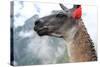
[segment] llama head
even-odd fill
[[[77,10],[75,9],[78,9],[80,5],[74,5],[73,8],[69,9],[67,8],[62,4],[60,4],[60,7],[63,9],[57,13],[54,13],[48,16],[43,17],[39,19],[35,22],[35,26],[34,29],[37,33],[39,36],[44,36],[45,35],[59,37],[61,38],[62,36],[62,38],[66,36],[66,37],[70,35],[72,36],[74,32],[76,32],[77,31],[79,27],[78,28],[79,24],[77,21],[77,20],[81,19],[79,18],[77,18],[77,15],[79,16],[79,14],[78,14],[77,13]],[[76,11],[76,15],[75,12],[75,10]]]

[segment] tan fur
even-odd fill
[[[94,48],[93,43],[88,33],[87,32],[87,31],[82,21],[79,21],[79,22],[81,26],[77,33],[75,35],[73,39],[72,40],[71,42],[70,40],[70,45],[68,42],[67,46],[70,60],[70,62],[78,62],[91,61],[96,61],[97,59],[96,52]]]

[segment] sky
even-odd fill
[[[18,2],[15,2],[15,4],[14,15],[18,15],[17,14],[21,15],[21,16],[17,18],[15,16],[15,22],[14,23],[15,27],[19,26],[24,25],[24,21],[31,17],[32,16],[36,14],[38,14],[40,18],[47,15],[51,14],[51,11],[54,10],[61,10],[60,6],[56,3],[56,4],[45,3],[33,2],[27,2],[27,1],[23,3],[22,2],[23,6]],[[97,10],[96,6],[82,6],[82,18],[88,31],[90,35],[93,40],[96,40],[97,34],[96,36],[97,32]],[[66,7],[70,8],[73,6],[68,4],[68,5],[65,4]]]

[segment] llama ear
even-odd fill
[[[82,15],[82,10],[81,5],[74,5],[74,11],[72,13],[72,17],[75,19],[80,19]]]
[[[65,11],[69,10],[68,9],[68,8],[64,6],[64,5],[60,3],[61,4],[59,4],[61,8]]]
[[[73,8],[75,8],[75,9],[80,7],[82,5],[74,5]]]

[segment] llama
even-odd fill
[[[81,17],[77,18],[74,18],[72,14],[76,11],[75,10],[79,8],[81,6],[79,5],[74,5],[73,8],[69,9],[67,8],[62,4],[60,4],[60,7],[64,10],[61,10],[57,12],[54,14],[52,14],[48,16],[43,17],[39,19],[35,22],[35,26],[34,29],[40,37],[41,36],[52,36],[60,38],[62,38],[66,41],[66,45],[68,50],[69,62],[79,62],[92,61],[96,61],[97,59],[96,51],[95,51],[93,42],[92,41],[86,29]]]

